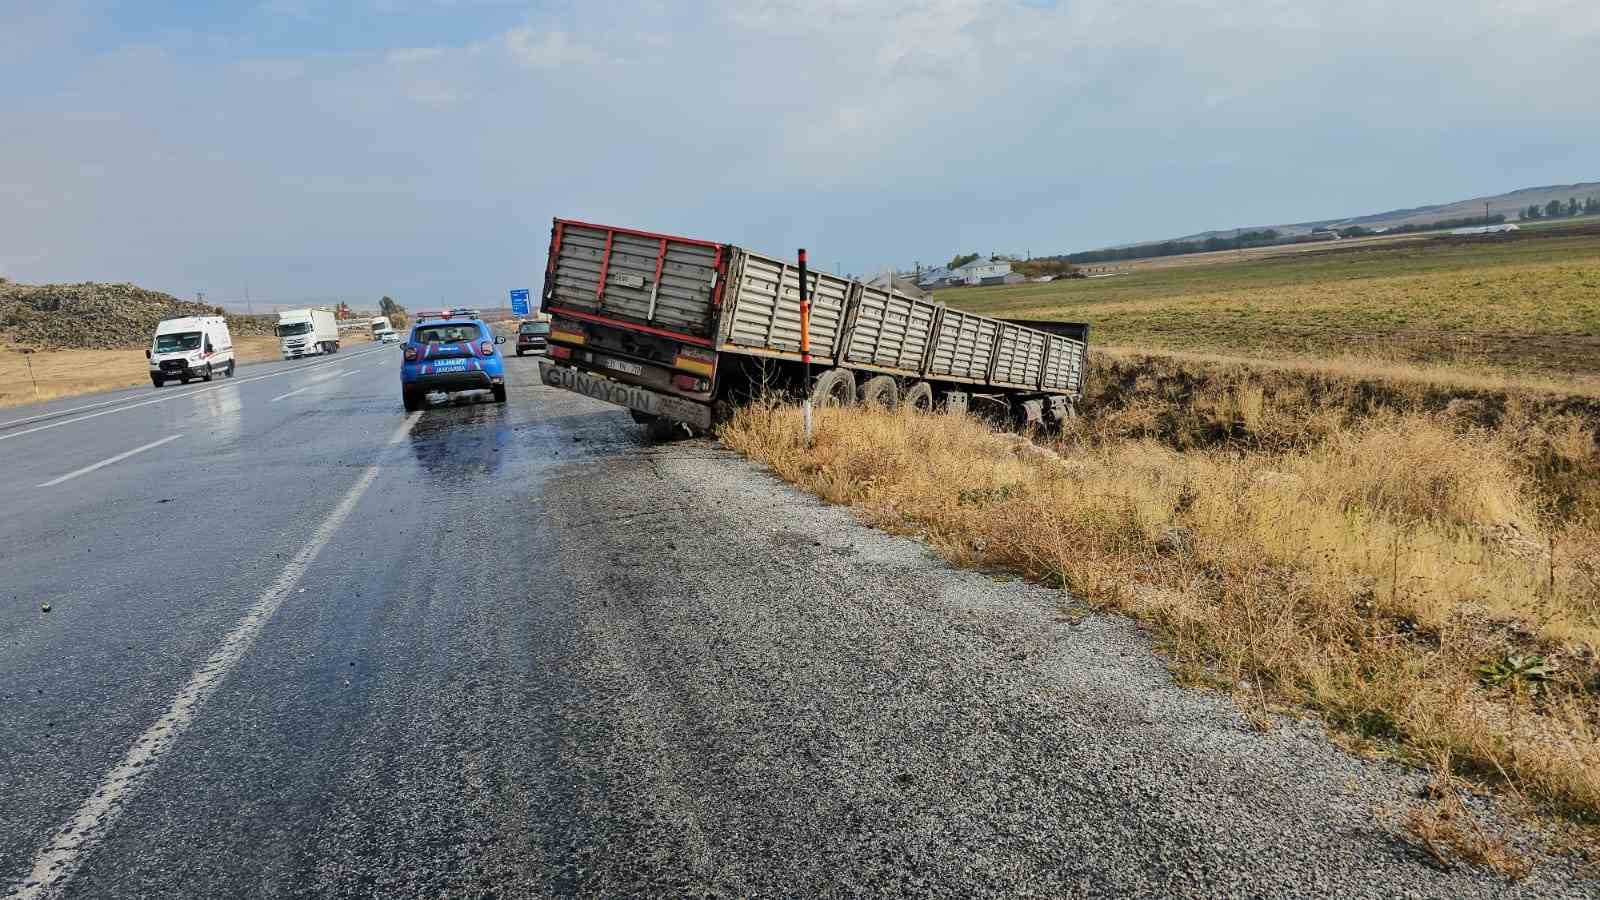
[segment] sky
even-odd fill
[[[576,218],[722,241],[781,255],[806,246],[814,264],[855,273],[946,262],[960,251],[1044,255],[1224,228],[1350,216],[1547,184],[1600,180],[1599,4],[1591,0],[766,0],[671,0],[0,0],[0,276],[23,282],[129,281],[187,298],[284,304],[393,297],[408,306],[445,302],[500,306],[509,288],[541,286],[552,216]]]

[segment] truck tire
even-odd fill
[[[213,379],[213,373],[211,365],[208,363],[204,369],[200,377],[203,382],[211,382]]]
[[[914,411],[927,413],[932,412],[934,404],[934,394],[932,386],[926,382],[920,381],[911,386],[902,399],[903,404]]]
[[[856,385],[854,373],[844,369],[835,368],[825,372],[814,380],[810,395],[813,403],[818,406],[844,407],[854,405],[856,398]]]
[[[866,406],[875,406],[892,411],[897,408],[899,400],[899,385],[892,376],[880,375],[868,379],[860,388],[860,402]]]
[[[674,420],[657,417],[645,427],[647,435],[652,441],[662,442],[682,439],[691,435],[688,427]]]
[[[165,383],[165,379],[161,376],[156,374],[151,374],[150,378],[154,387],[159,388],[163,387]]]
[[[506,402],[507,396],[507,389],[505,385],[494,385],[491,389],[495,404],[502,404]]]
[[[407,412],[413,412],[422,408],[424,403],[424,397],[420,392],[412,390],[402,390],[402,400],[404,408]]]

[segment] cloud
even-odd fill
[[[599,51],[571,37],[567,32],[557,29],[542,30],[529,26],[520,26],[505,33],[501,39],[504,49],[517,64],[533,68],[552,69],[559,67],[600,64],[609,61]]]
[[[291,47],[205,60],[157,46],[52,54],[71,63],[0,95],[0,169],[27,177],[0,180],[0,242],[18,278],[127,278],[216,297],[248,279],[256,291],[479,292],[486,296],[539,270],[550,215],[574,215],[704,235],[774,250],[803,244],[855,271],[972,248],[1049,252],[1228,226],[1353,214],[1527,185],[1597,178],[1590,149],[1600,140],[1600,101],[1589,86],[1600,43],[1600,4],[1562,0],[1348,0],[1334,5],[1265,0],[1063,0],[1055,5],[1004,0],[738,0],[700,7],[652,0],[552,4],[475,32],[447,35],[434,26],[455,1],[506,12],[496,0],[350,0],[359,11],[385,1],[384,15],[365,16],[362,45]],[[54,19],[29,27],[71,47],[78,32]]]

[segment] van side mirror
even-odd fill
[[[147,359],[152,359],[152,352],[150,348],[146,348],[144,352]]]
[[[497,335],[495,338],[494,343],[498,345],[506,343],[506,337],[502,335]]]

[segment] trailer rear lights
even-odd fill
[[[675,374],[672,379],[674,386],[685,391],[701,393],[709,390],[710,385],[707,380],[688,375]]]
[[[572,350],[566,347],[555,345],[550,345],[547,352],[550,357],[558,359],[569,359],[572,355]]]
[[[715,356],[709,352],[696,350],[689,348],[679,348],[673,367],[709,376],[714,373]]]
[[[550,335],[550,340],[561,341],[573,344],[582,344],[586,343],[586,335],[580,332],[553,329]]]

